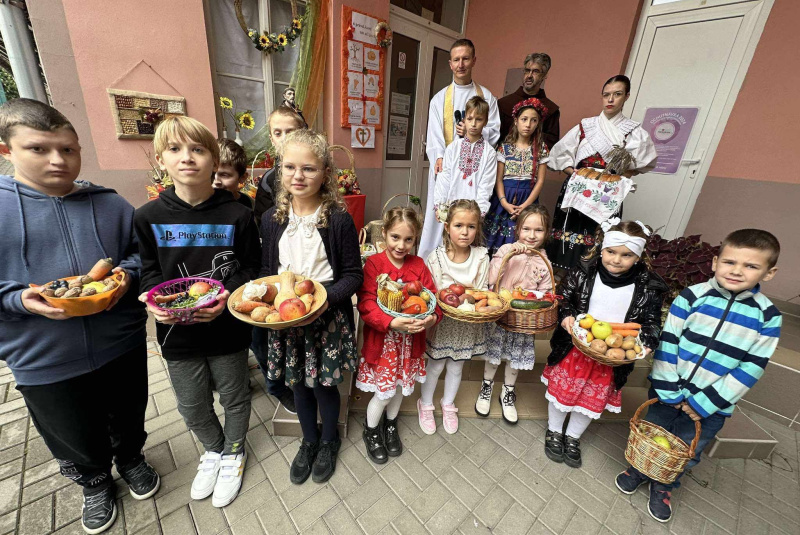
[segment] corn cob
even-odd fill
[[[396,291],[394,292],[389,292],[386,307],[390,310],[396,312],[400,312],[402,308],[403,296],[402,291]]]

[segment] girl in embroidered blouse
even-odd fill
[[[436,286],[423,260],[411,252],[419,237],[422,225],[416,212],[408,207],[395,207],[384,214],[382,234],[387,247],[384,251],[369,257],[364,265],[364,282],[358,293],[358,310],[364,322],[363,335],[364,341],[355,385],[363,391],[374,393],[367,407],[367,415],[363,435],[368,456],[375,464],[383,464],[391,457],[399,456],[403,451],[398,429],[397,420],[403,397],[413,394],[415,382],[424,383],[426,378],[424,353],[425,349],[425,331],[441,320],[442,314],[438,306],[433,314],[424,319],[394,318],[382,311],[377,302],[377,277],[385,273],[394,281],[407,283],[419,281],[424,288],[436,293]],[[387,415],[381,426],[383,413]]]
[[[280,149],[280,164],[275,206],[265,213],[261,221],[262,255],[261,277],[288,271],[316,280],[326,287],[328,298],[319,311],[296,327],[280,330],[265,329],[269,379],[282,379],[293,389],[297,413],[304,438],[290,468],[290,482],[301,485],[311,474],[315,482],[326,482],[333,474],[341,441],[337,430],[340,408],[338,385],[344,380],[344,371],[355,371],[357,352],[351,299],[363,282],[357,232],[340,196],[333,164],[325,136],[309,130],[297,130],[287,135]],[[321,435],[316,424],[318,411],[322,420]]]
[[[538,199],[544,183],[548,157],[547,146],[543,143],[542,125],[547,116],[547,108],[538,98],[529,98],[515,105],[512,112],[514,123],[508,135],[497,151],[497,165],[495,191],[486,217],[485,228],[486,238],[489,254],[493,255],[502,245],[514,242],[516,238],[515,227],[518,216],[527,207],[538,203]]]
[[[543,292],[552,292],[553,284],[548,267],[549,262],[531,250],[541,248],[549,235],[550,217],[548,210],[542,205],[534,204],[521,211],[517,219],[515,243],[501,246],[490,261],[489,284],[496,292],[503,288],[513,289],[518,287]],[[516,398],[515,385],[519,370],[532,370],[534,366],[534,335],[507,331],[496,324],[488,324],[487,329],[489,337],[482,385],[475,407],[476,414],[485,418],[489,415],[495,374],[502,359],[506,361],[502,391],[499,397],[503,419],[510,424],[516,424],[518,419],[515,403]],[[499,280],[499,270],[504,257],[512,251],[518,254],[509,259]]]
[[[473,357],[486,354],[486,334],[483,324],[471,324],[446,317],[429,333],[427,351],[428,358],[426,382],[421,385],[421,397],[418,401],[419,424],[423,432],[430,435],[436,432],[433,398],[438,379],[446,366],[447,372],[444,383],[444,392],[440,402],[443,414],[443,426],[446,433],[453,434],[458,430],[457,409],[454,402],[461,380],[464,363]],[[446,288],[455,283],[471,288],[487,289],[489,259],[486,248],[482,246],[481,217],[480,208],[474,200],[457,200],[449,208],[443,234],[443,245],[438,247],[428,256],[427,263],[437,288]]]

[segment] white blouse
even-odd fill
[[[279,272],[288,271],[310,278],[324,284],[333,281],[333,270],[328,260],[322,238],[317,228],[321,205],[314,213],[307,216],[299,216],[295,215],[291,206],[289,212],[288,225],[279,241]]]
[[[457,283],[467,287],[483,289],[488,288],[488,279],[489,263],[488,248],[471,246],[470,256],[463,263],[452,262],[447,255],[443,245],[436,248],[428,257],[427,263],[438,289],[446,288],[452,284]]]
[[[636,284],[632,284],[617,288],[611,288],[605,285],[602,281],[599,274],[597,273],[589,302],[588,314],[599,320],[615,323],[624,323],[628,310],[629,310]]]

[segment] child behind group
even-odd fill
[[[256,276],[260,265],[258,235],[251,211],[235,201],[228,192],[212,189],[213,174],[219,163],[219,147],[213,135],[204,125],[189,117],[180,116],[162,120],[155,133],[154,148],[161,169],[168,172],[174,183],[155,200],[137,209],[134,220],[143,268],[140,300],[145,301],[149,290],[166,281],[187,277],[210,277],[223,283],[225,290],[217,296],[217,305],[194,312],[196,323],[187,325],[158,309],[147,305],[157,321],[157,336],[177,399],[179,412],[205,449],[191,488],[191,498],[198,500],[213,494],[212,505],[219,508],[228,505],[238,494],[246,461],[245,441],[250,415],[249,370],[247,361],[252,329],[246,324],[234,319],[225,306],[229,293]],[[216,389],[225,414],[224,430],[213,409],[212,389]],[[225,259],[225,270],[219,268],[219,259]]]
[[[536,254],[532,249],[541,249],[550,232],[550,214],[544,206],[536,204],[528,207],[521,211],[518,217],[516,227],[516,243],[502,245],[495,254],[490,263],[489,284],[497,292],[503,287],[510,289],[519,288],[544,292],[552,292],[553,284],[548,267],[549,262]],[[515,385],[519,370],[533,370],[535,356],[534,335],[507,331],[495,324],[489,324],[487,329],[489,333],[488,348],[482,386],[474,409],[478,415],[485,417],[489,415],[495,374],[501,361],[506,360],[503,389],[499,397],[503,419],[510,424],[517,424],[518,418],[515,402],[516,398]],[[501,280],[499,270],[505,255],[512,252],[521,253],[508,259]]]
[[[663,330],[651,373],[649,398],[658,398],[659,402],[650,406],[645,420],[660,426],[689,444],[695,436],[694,421],[701,421],[701,435],[687,470],[699,463],[702,452],[732,414],[736,404],[760,378],[778,344],[782,320],[781,313],[761,291],[759,284],[770,280],[775,276],[780,249],[780,243],[771,233],[756,229],[742,229],[729,234],[722,242],[718,255],[713,260],[714,277],[707,282],[685,288],[673,302]],[[642,483],[651,482],[648,513],[659,522],[667,522],[671,517],[671,490],[680,486],[681,473],[673,484],[663,484],[649,479],[632,466],[616,477],[616,485],[623,493],[632,494]]]
[[[240,192],[249,175],[247,171],[247,158],[245,152],[241,146],[233,140],[226,139],[217,140],[219,146],[220,160],[219,166],[214,174],[213,188],[218,189],[227,190],[232,194],[235,200],[249,209],[253,210],[253,200],[247,195]]]
[[[267,330],[267,372],[270,379],[283,380],[293,388],[296,408],[304,438],[290,468],[290,482],[301,485],[313,473],[313,482],[323,483],[333,475],[341,442],[337,429],[340,410],[339,384],[344,380],[344,371],[356,371],[357,354],[352,297],[362,285],[363,277],[357,231],[339,193],[335,171],[325,135],[307,130],[298,130],[287,135],[279,150],[281,165],[277,183],[276,205],[265,214],[261,221],[262,253],[262,276],[276,275],[287,270],[312,279],[326,286],[327,300],[316,314],[295,327],[283,330]],[[322,420],[321,435],[317,425],[318,410]]]
[[[547,108],[538,98],[529,98],[515,105],[512,112],[514,123],[508,135],[497,151],[497,162],[495,191],[492,196],[490,209],[486,215],[485,229],[488,252],[492,256],[503,244],[512,243],[515,239],[515,222],[521,211],[537,202],[544,183],[548,157],[548,150],[543,141],[542,126],[548,114]]]
[[[364,265],[364,282],[358,293],[358,309],[364,322],[362,354],[355,386],[364,391],[374,393],[367,407],[367,416],[363,436],[368,457],[377,464],[385,463],[389,456],[399,456],[402,452],[402,443],[398,431],[397,418],[403,398],[412,394],[416,382],[424,383],[426,378],[424,353],[426,331],[441,319],[442,314],[439,308],[426,319],[394,318],[382,311],[377,302],[377,277],[385,273],[393,281],[408,283],[418,281],[422,287],[436,293],[436,287],[423,259],[410,253],[418,239],[422,226],[415,211],[406,207],[395,207],[384,214],[382,235],[387,247],[383,252],[370,256]],[[385,410],[386,418],[381,427],[381,420]]]
[[[602,364],[585,355],[574,347],[570,334],[577,315],[587,313],[597,320],[616,323],[634,322],[641,325],[640,337],[647,352],[656,346],[661,328],[661,308],[667,287],[665,281],[649,268],[645,247],[651,230],[642,223],[616,220],[603,223],[596,236],[597,245],[578,266],[569,271],[561,287],[563,298],[559,307],[560,328],[556,329],[551,340],[551,351],[541,381],[548,387],[545,396],[549,403],[549,418],[545,441],[545,454],[552,460],[576,468],[581,466],[580,437],[593,419],[598,419],[604,410],[619,413],[621,409],[621,390],[633,368],[633,363],[615,367]],[[564,434],[564,423],[569,413],[569,422]]]
[[[458,428],[457,409],[454,402],[461,380],[464,363],[472,358],[486,353],[486,338],[484,325],[458,321],[446,316],[428,335],[426,379],[421,388],[421,397],[418,401],[419,424],[423,432],[430,435],[436,432],[433,397],[439,377],[446,366],[447,370],[444,385],[444,394],[440,401],[443,414],[443,427],[447,433],[454,434]],[[466,288],[487,289],[489,259],[486,248],[482,246],[481,211],[475,200],[457,200],[450,206],[443,233],[443,245],[438,247],[428,256],[427,263],[437,288],[442,289],[458,283]]]
[[[436,177],[434,191],[427,193],[434,196],[434,214],[426,214],[425,223],[420,244],[420,257],[425,258],[442,243],[442,234],[443,224],[438,217],[446,217],[437,211],[441,205],[447,206],[457,199],[476,200],[482,215],[488,212],[497,172],[497,153],[483,137],[482,132],[488,121],[489,105],[481,96],[474,96],[468,100],[465,106],[464,128],[465,135],[451,143],[445,151],[441,171]]]

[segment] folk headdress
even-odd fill
[[[516,119],[522,111],[527,108],[534,108],[540,116],[541,121],[545,120],[548,114],[548,109],[539,99],[532,97],[519,102],[513,107],[512,113],[512,117]]]

